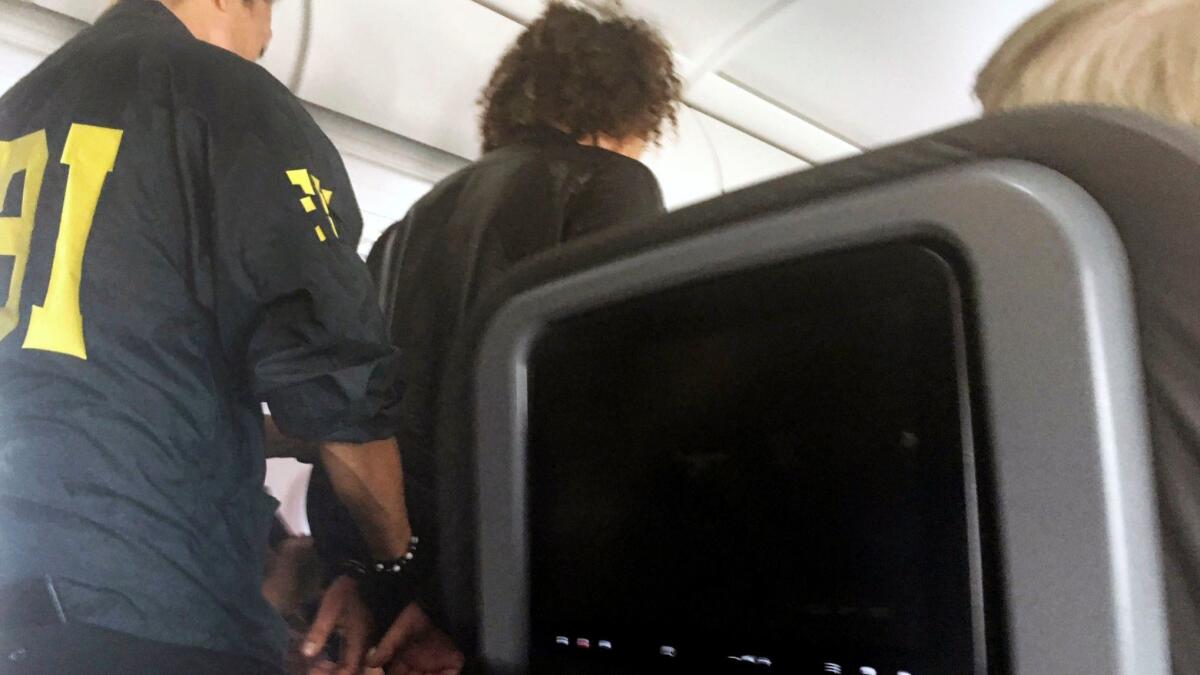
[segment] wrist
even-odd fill
[[[384,580],[405,575],[409,572],[417,557],[420,540],[417,536],[410,536],[408,542],[399,555],[367,561],[354,559],[345,559],[335,564],[331,570],[332,577],[345,576],[358,581],[371,579],[377,577]]]
[[[337,572],[356,580],[362,598],[371,612],[377,631],[386,630],[400,613],[418,596],[423,576],[420,569],[426,561],[419,551],[420,539],[415,536],[410,536],[408,544],[399,556],[368,561],[347,560],[338,565]]]
[[[413,550],[414,546],[413,542],[416,538],[411,527],[406,525],[398,530],[395,538],[389,540],[386,547],[376,551],[372,551],[373,555],[380,560],[390,560],[402,558]]]

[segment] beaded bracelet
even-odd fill
[[[412,536],[407,550],[403,556],[395,559],[374,561],[368,565],[358,560],[348,559],[339,562],[335,568],[336,575],[342,575],[358,580],[362,580],[370,573],[385,575],[394,575],[401,574],[414,559],[420,541],[417,536]]]
[[[372,571],[381,574],[401,574],[414,558],[419,544],[419,538],[416,536],[412,536],[407,550],[405,554],[399,558],[381,561],[375,561],[372,566]]]

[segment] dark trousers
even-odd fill
[[[87,625],[74,623],[32,627],[0,628],[0,675],[283,675],[281,670],[248,658],[201,649],[184,647],[145,640],[128,635]]]

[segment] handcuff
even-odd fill
[[[423,558],[418,555],[419,538],[413,535],[404,554],[398,558],[365,562],[352,559],[344,560],[335,566],[335,576],[348,576],[357,581],[359,593],[374,617],[377,637],[381,636],[404,609],[417,599],[422,578],[418,571]]]

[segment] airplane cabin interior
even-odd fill
[[[673,46],[684,93],[678,124],[644,160],[661,184],[668,212],[661,220],[541,254],[489,291],[452,340],[438,403],[439,563],[445,619],[480,673],[820,673],[868,675],[1105,673],[1139,675],[1173,672],[1168,592],[1153,479],[1157,424],[1145,398],[1148,310],[1140,298],[1152,253],[1129,234],[1143,227],[1183,227],[1197,200],[1185,186],[1200,179],[1200,142],[1167,125],[1104,108],[1063,108],[984,118],[970,88],[989,53],[1044,0],[625,0],[626,9],[659,25]],[[363,214],[362,256],[431,186],[481,156],[477,98],[499,56],[545,5],[541,0],[276,0],[273,40],[261,64],[302,101],[342,155]],[[0,92],[103,12],[107,0],[0,0]],[[308,534],[305,498],[310,464],[271,458],[267,483],[290,535]]]

